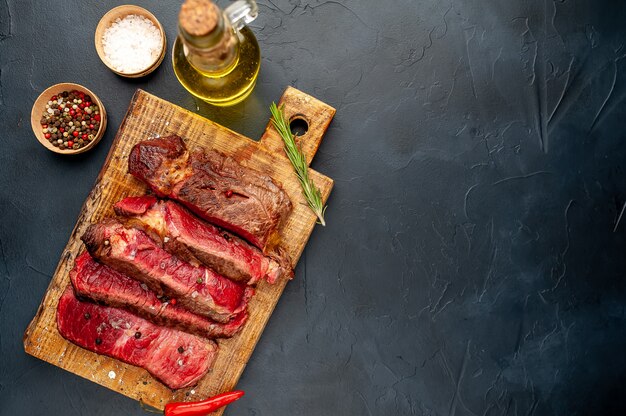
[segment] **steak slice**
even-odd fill
[[[114,205],[114,210],[118,215],[130,218],[129,224],[141,228],[154,238],[161,242],[166,250],[182,259],[194,264],[203,263],[222,275],[234,280],[245,282],[251,285],[263,278],[273,284],[279,276],[286,275],[290,277],[293,273],[288,265],[281,266],[277,261],[263,255],[260,250],[237,237],[199,219],[177,203],[170,201],[159,201],[153,196],[126,197]]]
[[[203,266],[194,267],[163,250],[143,231],[133,228],[125,228],[118,220],[108,219],[100,223],[90,225],[82,238],[88,250],[93,257],[122,273],[142,282],[159,295],[167,295],[175,302],[198,314],[206,316],[220,322],[226,323],[246,308],[247,302],[254,292],[251,287],[230,280]]]
[[[205,317],[193,313],[178,304],[174,305],[164,299],[159,299],[146,285],[94,260],[87,252],[83,252],[76,260],[74,268],[70,272],[70,280],[77,296],[110,306],[125,309],[159,325],[165,325],[208,338],[220,338],[231,337],[240,330],[247,319],[248,315],[245,309],[227,323],[219,323]]]
[[[125,310],[77,300],[70,284],[59,300],[57,311],[57,326],[60,333],[67,340],[90,351],[108,356],[145,369],[156,378],[173,390],[193,385],[206,374],[216,357],[217,345],[213,341],[175,329],[156,325]]]
[[[134,146],[129,156],[129,173],[148,184],[158,196],[171,198],[179,201],[200,217],[214,224],[234,232],[268,254],[279,243],[278,228],[292,208],[289,198],[279,185],[268,176],[255,170],[244,167],[231,158],[213,150],[188,152],[184,142],[179,136],[173,135],[168,137],[145,140]]]

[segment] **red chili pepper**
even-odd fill
[[[187,402],[169,403],[165,406],[164,415],[167,416],[204,416],[209,413],[213,412],[220,408],[237,400],[244,395],[244,391],[238,390],[237,390],[217,395],[202,401],[194,402]]]

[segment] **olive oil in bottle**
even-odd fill
[[[173,47],[173,69],[180,83],[192,94],[210,104],[220,106],[227,106],[239,103],[249,95],[255,86],[260,66],[260,51],[258,43],[252,31],[245,25],[256,18],[258,9],[255,0],[238,0],[222,11],[210,0],[186,0],[182,6],[179,17],[179,34]]]

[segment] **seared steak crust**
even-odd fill
[[[292,271],[289,266],[281,266],[275,260],[265,256],[260,250],[228,232],[218,228],[201,220],[174,201],[160,201],[153,197],[145,196],[127,197],[114,205],[114,210],[118,215],[126,217],[129,224],[142,229],[160,242],[167,251],[193,264],[203,263],[225,277],[238,281],[246,282],[251,285],[263,278],[272,283],[281,275],[292,276]]]
[[[248,300],[254,292],[252,288],[232,281],[203,266],[195,267],[170,254],[161,248],[143,231],[133,228],[125,228],[118,220],[108,219],[96,224],[92,224],[81,238],[91,255],[105,264],[122,273],[142,282],[159,295],[166,295],[195,313],[226,323],[246,308]]]
[[[168,137],[152,139],[141,142],[134,146],[129,157],[129,172],[139,179],[147,183],[157,195],[174,199],[182,203],[199,216],[214,224],[234,232],[265,252],[270,252],[278,242],[277,232],[280,225],[292,208],[289,198],[279,185],[268,176],[252,169],[244,167],[231,158],[213,150],[188,152],[183,141],[179,136],[174,135]]]
[[[218,323],[206,317],[198,315],[177,304],[173,305],[164,298],[159,299],[156,294],[145,285],[94,260],[87,252],[83,252],[76,260],[74,268],[70,272],[70,279],[75,292],[79,297],[89,299],[98,303],[128,310],[158,325],[165,325],[208,338],[215,338],[230,337],[239,331],[247,319],[247,311],[242,311],[232,320],[227,323]]]

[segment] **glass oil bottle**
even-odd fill
[[[255,85],[260,66],[260,51],[258,43],[253,33],[246,25],[257,17],[258,9],[255,0],[238,0],[222,11],[210,0],[186,0],[182,6],[179,16],[179,33],[173,48],[173,67],[178,80],[190,93],[208,103],[217,106],[227,106],[239,103],[251,93]]]

